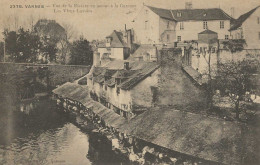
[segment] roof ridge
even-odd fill
[[[234,25],[228,30],[230,31],[234,30],[241,26],[255,11],[260,7],[260,5],[256,7],[245,13],[241,15],[236,19],[235,18],[235,22]]]

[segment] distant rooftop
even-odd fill
[[[230,31],[235,30],[240,27],[241,27],[241,26],[245,20],[246,21],[260,6],[257,6],[257,7],[242,15],[237,19],[233,22],[233,25],[230,29]]]
[[[221,9],[217,8],[201,9],[179,9],[175,10],[165,9],[148,6],[147,7],[149,8],[156,14],[163,18],[168,19],[179,22],[180,21],[184,21],[195,20],[199,21],[216,20],[230,20],[233,18],[231,17]]]

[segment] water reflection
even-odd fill
[[[91,164],[89,160],[85,156],[88,151],[88,136],[80,131],[77,127],[70,123],[66,123],[62,128],[52,129],[34,134],[35,133],[31,133],[26,137],[20,138],[16,138],[10,145],[6,146],[1,146],[0,150],[0,154],[2,157],[1,164],[50,164],[54,163],[71,164]]]
[[[13,111],[5,107],[5,110],[1,110],[0,121],[0,164],[6,165],[29,164],[37,165],[58,164],[75,165],[88,164],[120,164],[120,160],[112,151],[110,143],[104,143],[100,141],[96,141],[97,137],[91,134],[91,138],[96,140],[90,140],[90,135],[73,124],[75,121],[66,115],[58,113],[55,108],[51,103],[50,100],[38,101],[38,108],[30,113],[30,115],[26,115],[19,111]]]

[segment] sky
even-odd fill
[[[162,8],[175,9],[181,9],[185,8],[185,2],[192,2],[194,8],[222,8],[226,13],[231,14],[231,8],[234,8],[235,18],[239,17],[242,14],[260,5],[260,0],[182,0],[0,0],[0,31],[3,31],[4,27],[14,28],[16,23],[18,27],[21,26],[26,28],[30,27],[31,22],[37,23],[36,22],[39,18],[54,19],[62,25],[69,25],[76,36],[82,35],[89,40],[98,39],[103,39],[114,30],[124,29],[125,23],[128,27],[132,27],[131,22],[138,14],[138,13],[143,6],[143,4]],[[44,5],[44,8],[26,8],[26,5]],[[83,5],[86,7],[74,7],[74,5]],[[77,10],[85,10],[85,12],[81,13]],[[1,40],[3,37],[1,33],[0,38]],[[24,8],[19,8],[20,4]],[[75,13],[70,13],[72,9]],[[72,7],[68,6],[72,4]]]

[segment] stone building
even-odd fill
[[[141,111],[144,111],[145,109],[154,105],[154,99],[156,94],[156,90],[158,86],[159,67],[156,63],[150,62],[125,61],[123,60],[111,60],[103,61],[101,65],[97,66],[93,66],[88,75],[87,76],[88,87],[90,91],[90,96],[95,100],[100,102],[108,107],[112,109],[117,113],[126,118],[130,118]]]
[[[218,33],[219,39],[229,39],[229,35],[230,21],[232,18],[221,9],[217,8],[203,9],[195,9],[189,8],[177,10],[165,9],[148,6],[144,5],[142,9],[138,15],[134,20],[134,26],[135,42],[142,44],[165,44],[173,46],[175,42],[180,42],[192,40],[198,40],[198,34],[204,30],[209,29]]]

